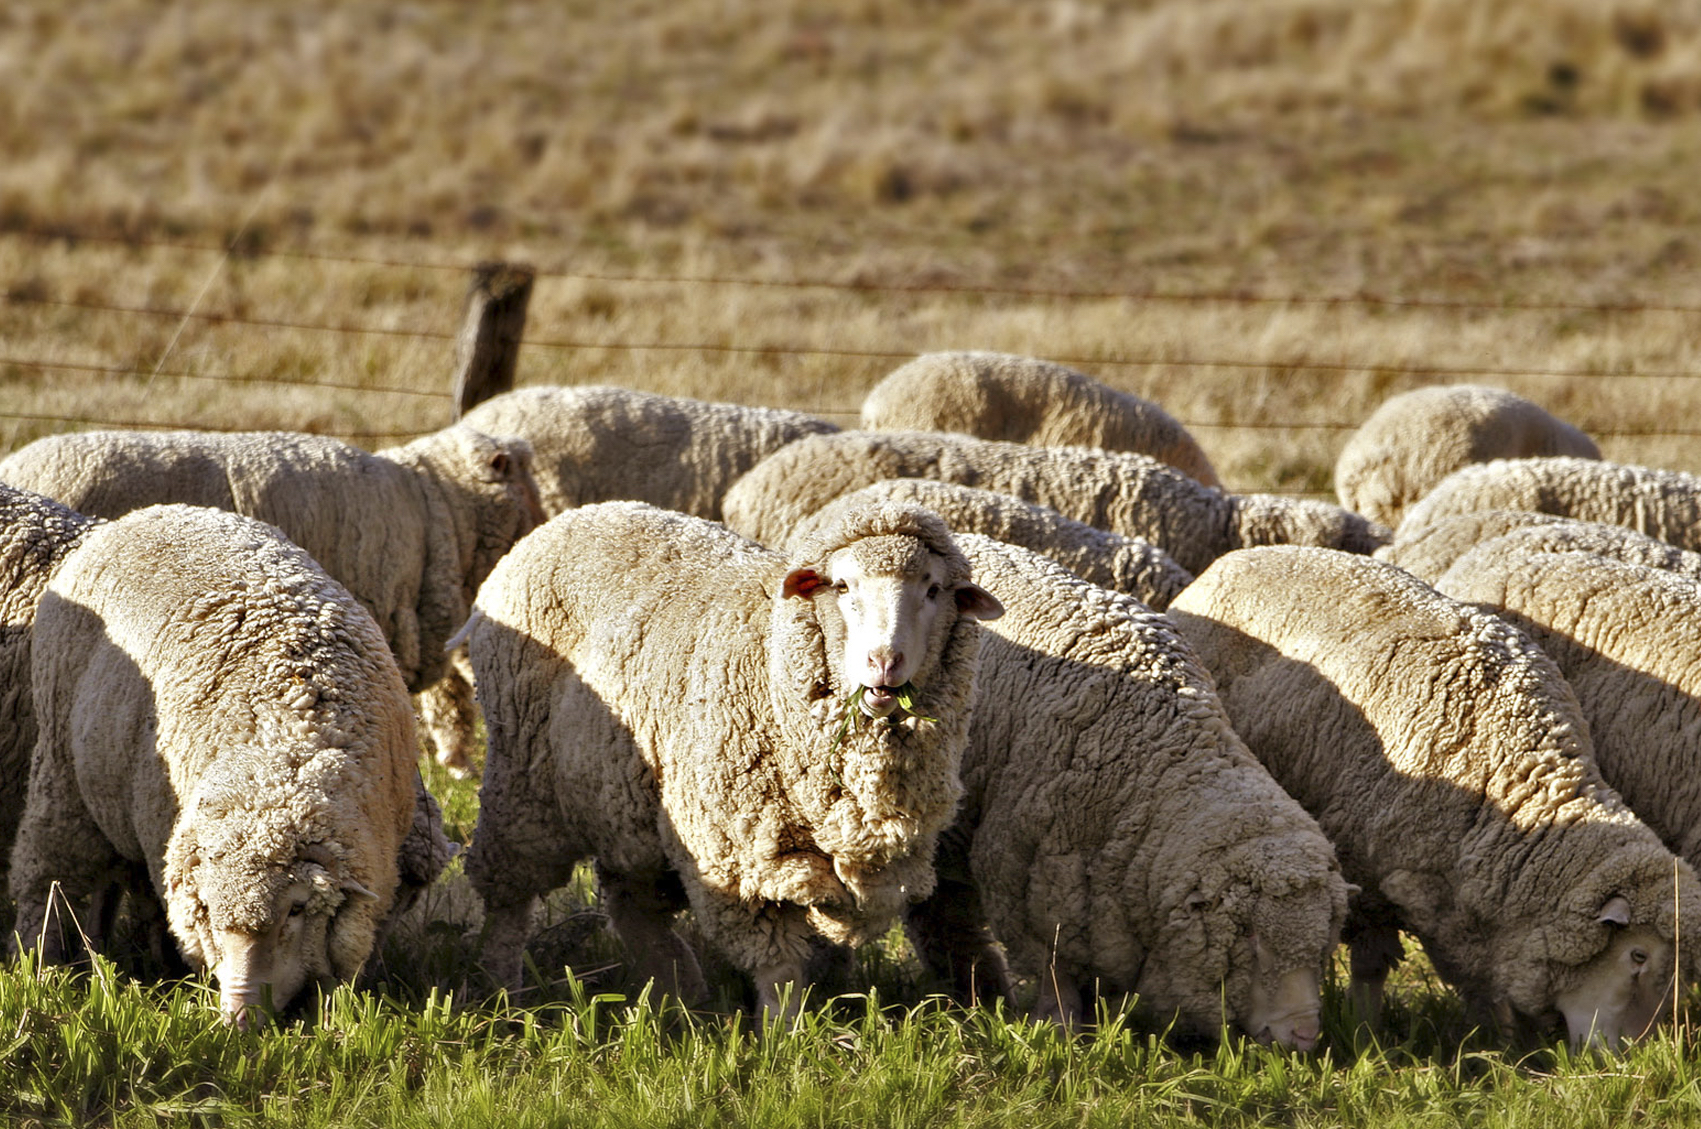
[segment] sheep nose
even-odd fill
[[[875,652],[868,655],[868,670],[875,680],[873,686],[894,686],[898,684],[897,675],[903,664],[904,657],[901,652],[889,654]]]

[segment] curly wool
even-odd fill
[[[1159,405],[1113,388],[1064,365],[1031,357],[993,352],[967,351],[922,354],[881,379],[864,397],[860,425],[867,430],[959,432],[980,438],[1045,446],[1080,446],[1141,453],[1152,457],[1211,487],[1221,483],[1198,441]]]
[[[1406,509],[1449,474],[1463,466],[1503,458],[1562,456],[1599,459],[1599,448],[1584,432],[1545,411],[1533,402],[1500,388],[1476,385],[1454,385],[1419,389],[1389,398],[1348,439],[1334,466],[1334,486],[1342,505],[1386,526],[1398,526]]]
[[[787,560],[710,522],[634,503],[604,503],[561,514],[526,539],[498,566],[480,594],[467,641],[491,735],[478,823],[466,870],[488,908],[519,907],[565,881],[576,861],[594,855],[606,889],[650,888],[668,871],[677,872],[700,927],[738,965],[752,971],[804,958],[814,938],[856,943],[881,933],[905,904],[931,890],[933,841],[955,811],[979,637],[977,621],[942,613],[914,681],[921,693],[913,717],[852,728],[839,740],[846,704],[835,660],[846,630],[829,595],[783,597]],[[938,519],[915,509],[883,505],[864,512],[796,558],[820,565],[819,555],[846,546],[881,557],[938,550],[955,577],[968,570]]]
[[[1335,845],[1347,880],[1360,886],[1345,928],[1355,953],[1355,976],[1375,960],[1373,939],[1401,928],[1419,937],[1439,973],[1474,1004],[1541,1017],[1611,940],[1596,911],[1615,893],[1630,901],[1632,923],[1652,925],[1669,942],[1676,934],[1673,881],[1685,907],[1701,907],[1693,872],[1670,853],[1603,780],[1593,758],[1581,709],[1555,664],[1526,635],[1497,617],[1447,598],[1393,565],[1316,548],[1270,547],[1227,554],[1201,575],[1168,612],[1207,664],[1238,732],[1284,788],[1312,814]]]
[[[940,871],[966,868],[993,934],[1005,945],[1015,971],[1038,978],[1056,972],[1109,993],[1137,991],[1145,1004],[1189,1033],[1216,1034],[1226,1001],[1231,1017],[1246,1020],[1256,973],[1249,938],[1257,935],[1281,973],[1299,967],[1321,972],[1339,937],[1348,894],[1331,847],[1309,815],[1280,788],[1234,733],[1203,667],[1167,619],[1125,596],[1087,584],[1036,553],[967,533],[958,539],[980,582],[1002,602],[1007,614],[985,626],[975,713],[963,766],[963,811],[946,841],[963,862],[941,858]],[[963,961],[968,954],[931,954],[935,964]],[[929,904],[915,916],[953,912],[950,907]]]
[[[1502,551],[1555,552],[1583,552],[1701,580],[1701,553],[1688,551],[1624,526],[1572,519],[1527,511],[1485,510],[1451,515],[1379,550],[1375,555],[1433,584],[1461,558],[1487,542],[1502,542]]]
[[[1439,592],[1498,612],[1529,633],[1556,662],[1580,701],[1603,777],[1671,849],[1693,865],[1701,862],[1701,586],[1696,579],[1583,551],[1550,551],[1524,538],[1509,536],[1486,542],[1465,554],[1435,583]]]
[[[1701,477],[1684,472],[1580,458],[1553,457],[1497,460],[1464,468],[1451,474],[1408,510],[1399,527],[1403,536],[1454,514],[1485,509],[1524,510],[1628,527],[1690,551],[1701,551]]]
[[[31,755],[36,737],[30,670],[32,632],[38,601],[58,567],[98,520],[77,513],[46,497],[0,483],[0,884],[5,882],[12,844],[23,809]]]
[[[470,410],[460,422],[492,435],[518,436],[530,442],[534,453],[534,470],[543,507],[550,516],[578,506],[609,500],[636,500],[718,521],[725,488],[762,458],[797,438],[839,430],[835,425],[800,412],[682,398],[612,386],[538,387],[521,388],[489,399]]]
[[[880,499],[918,504],[940,515],[954,532],[980,534],[1042,553],[1090,583],[1127,594],[1160,611],[1194,578],[1156,545],[1093,527],[1063,516],[1055,510],[1008,495],[948,482],[912,478],[885,480],[841,496],[803,520],[792,532],[789,544],[794,544],[823,524],[834,521],[844,509]]]
[[[328,945],[334,974],[349,979],[365,959],[397,885],[397,856],[414,817],[414,735],[406,690],[377,626],[352,597],[273,527],[222,511],[173,505],[146,508],[94,528],[54,578],[41,605],[33,673],[42,735],[14,860],[12,884],[21,926],[37,927],[54,881],[74,897],[99,892],[120,859],[145,865],[184,956],[198,966],[206,960],[199,926],[252,931],[274,914],[276,892],[293,880],[308,849],[334,862],[337,889],[350,882],[373,894],[336,914]]]
[[[1043,448],[942,433],[849,431],[798,440],[765,459],[730,487],[723,504],[729,527],[765,544],[782,544],[801,521],[839,496],[888,478],[928,478],[1006,493],[1051,508],[1069,518],[1160,546],[1184,569],[1196,573],[1218,555],[1240,546],[1281,542],[1318,544],[1366,554],[1388,540],[1388,531],[1351,512],[1320,502],[1263,495],[1233,495],[1205,485],[1144,454],[1067,447]]]

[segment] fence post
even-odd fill
[[[457,370],[454,382],[454,419],[458,420],[472,406],[512,387],[535,271],[527,264],[489,261],[476,264],[468,291],[464,321],[457,343]]]

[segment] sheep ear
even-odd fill
[[[1614,924],[1626,928],[1630,923],[1630,906],[1626,898],[1621,895],[1614,895],[1601,906],[1597,918],[1597,922],[1603,924]]]
[[[341,888],[346,897],[353,898],[359,897],[376,901],[377,895],[353,878],[348,878],[343,881]]]
[[[960,615],[985,621],[996,619],[1003,615],[1005,609],[999,600],[986,590],[971,583],[964,583],[955,589],[955,599]]]
[[[783,597],[810,597],[828,582],[814,569],[805,567],[792,570],[785,577],[782,591]]]

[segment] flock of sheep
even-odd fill
[[[481,960],[496,981],[517,986],[539,899],[592,859],[602,904],[636,972],[690,1003],[706,995],[699,959],[672,919],[689,907],[702,937],[751,976],[765,1012],[791,1014],[818,958],[905,926],[921,958],[966,1001],[1011,996],[1017,976],[1038,984],[1037,1013],[1071,1026],[1091,1014],[1091,996],[1135,993],[1160,1025],[1207,1036],[1229,1027],[1304,1050],[1320,1041],[1320,986],[1337,944],[1349,946],[1353,1005],[1373,1025],[1406,931],[1485,1024],[1610,1046],[1648,1030],[1701,969],[1701,586],[1701,478],[1603,462],[1589,437],[1509,392],[1466,385],[1392,398],[1352,437],[1335,467],[1340,504],[1223,491],[1203,449],[1162,409],[1053,363],[989,353],[941,353],[899,367],[868,394],[859,431],[793,413],[599,387],[522,389],[488,401],[442,432],[376,455],[308,435],[95,432],[43,438],[0,462],[0,855],[16,907],[16,943],[58,961],[105,940],[121,897],[148,922],[159,957],[212,971],[226,1018],[244,1026],[313,985],[352,980],[452,853],[416,765],[421,742],[454,771],[474,772],[474,687],[487,734],[478,819],[464,868],[486,911]]]

